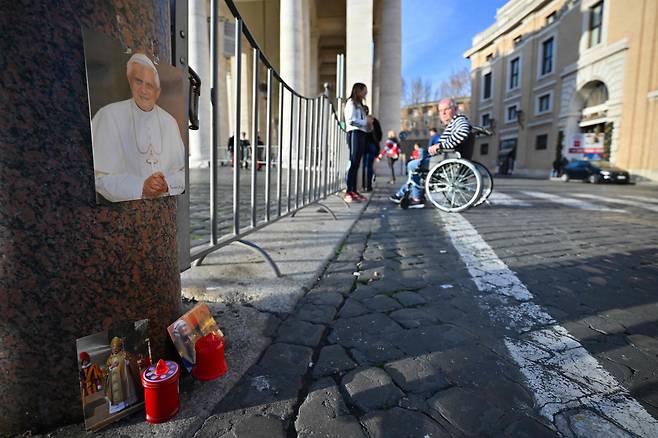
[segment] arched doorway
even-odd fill
[[[562,154],[569,159],[608,159],[611,136],[612,124],[608,116],[608,105],[609,97],[608,88],[602,80],[593,80],[584,84],[572,97],[570,108],[570,116],[565,129],[565,143]]]

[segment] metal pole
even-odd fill
[[[302,205],[305,205],[307,201],[307,187],[308,165],[308,156],[307,152],[308,148],[309,130],[309,113],[310,99],[304,99],[305,104],[304,107],[304,142],[302,154],[302,182],[301,186],[302,198]]]
[[[252,140],[251,149],[252,154],[251,159],[252,164],[251,177],[251,227],[255,227],[257,222],[257,169],[258,165],[257,161],[258,151],[258,120],[259,110],[258,105],[259,89],[259,76],[260,52],[258,48],[253,48],[252,53],[253,57],[252,62],[253,73],[252,78],[252,131],[251,136]]]
[[[286,189],[287,199],[287,211],[289,212],[291,209],[291,193],[292,171],[292,147],[294,132],[294,122],[293,124],[294,117],[295,101],[295,97],[294,93],[290,90],[291,98],[290,118],[289,121],[290,125],[289,130],[290,135],[289,139],[288,152],[287,185]]]
[[[238,235],[240,231],[240,218],[239,203],[240,199],[239,194],[240,163],[238,150],[241,149],[240,138],[241,91],[242,47],[242,20],[236,17],[235,36],[235,49],[236,67],[235,88],[235,103],[234,107],[235,111],[233,161],[234,165],[233,170],[233,231],[234,235]]]
[[[284,103],[284,92],[285,88],[281,82],[279,82],[279,112],[278,110],[279,118],[277,162],[277,216],[280,217],[282,213],[282,170],[283,140],[284,127],[283,125]]]
[[[298,106],[297,111],[297,116],[296,157],[295,184],[295,209],[299,208],[299,202],[300,170],[300,159],[301,135],[302,125],[301,120],[302,108],[304,99],[300,97]]]
[[[265,218],[266,223],[270,221],[270,197],[271,175],[271,157],[272,111],[272,69],[268,67],[267,74],[267,93],[266,116],[267,117],[266,124],[266,164],[265,203],[266,205]]]
[[[217,231],[216,192],[218,188],[217,157],[219,141],[218,137],[219,133],[219,107],[217,99],[217,95],[219,87],[219,77],[218,60],[220,55],[218,52],[218,45],[220,36],[218,30],[219,8],[219,0],[212,0],[211,9],[211,37],[212,45],[211,49],[212,71],[212,88],[214,91],[214,99],[212,103],[212,131],[210,157],[210,237],[211,246],[216,244],[218,238]]]
[[[315,115],[316,107],[316,98],[314,98],[310,101],[311,105],[310,117],[311,117],[309,133],[310,133],[309,144],[309,160],[308,158],[309,173],[308,194],[309,202],[315,201],[313,180],[314,176],[315,146],[315,141],[316,125],[317,119]]]

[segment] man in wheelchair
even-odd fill
[[[423,198],[424,188],[421,181],[421,173],[429,171],[431,157],[443,152],[458,151],[464,147],[471,137],[472,128],[471,124],[465,115],[457,112],[457,104],[453,99],[445,98],[439,102],[438,109],[441,122],[446,126],[439,138],[437,143],[429,147],[427,151],[422,151],[419,159],[411,161],[407,164],[408,174],[408,181],[400,188],[398,192],[392,195],[389,199],[394,202],[399,204],[410,190],[409,208],[424,208],[425,204]]]

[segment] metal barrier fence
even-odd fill
[[[232,0],[211,0],[211,44],[212,90],[218,90],[220,78],[218,66],[220,57],[218,24],[220,1],[225,1],[235,21],[235,57],[232,115],[233,120],[232,181],[232,230],[220,237],[218,210],[219,202],[227,196],[219,191],[219,166],[229,164],[218,136],[219,112],[223,110],[217,103],[217,93],[213,94],[212,139],[210,158],[210,244],[191,249],[190,261],[198,265],[211,253],[234,242],[245,245],[259,254],[268,262],[277,276],[281,274],[276,264],[264,250],[252,242],[245,240],[246,236],[286,216],[294,216],[300,209],[312,204],[319,204],[336,219],[335,214],[321,201],[343,189],[348,155],[345,137],[336,109],[327,93],[314,97],[303,96],[284,81],[261,50],[239,13]],[[242,72],[243,66],[243,37],[250,49],[252,58],[251,98],[250,155],[245,157],[250,165],[250,192],[245,194],[241,188],[240,142],[243,96]],[[263,145],[258,145],[256,140],[259,136],[260,100],[263,91],[265,95],[265,136]],[[260,166],[265,170],[263,191],[259,191]],[[241,208],[241,198],[246,195],[251,199],[247,208]],[[260,90],[262,69],[266,80],[266,90]],[[344,83],[344,73],[339,67],[337,83]],[[274,182],[271,176],[275,168],[276,173]],[[273,135],[274,127],[277,134],[275,139]],[[276,99],[278,108],[273,108]]]

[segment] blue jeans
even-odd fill
[[[365,153],[363,159],[362,186],[366,189],[372,189],[372,184],[374,173],[374,161],[376,156],[378,152],[378,148],[376,144],[371,143],[366,145]]]
[[[350,153],[347,176],[346,175],[347,192],[357,192],[357,175],[360,165],[361,159],[365,151],[365,139],[366,134],[364,131],[356,130],[347,132],[347,141]]]
[[[411,197],[418,199],[422,198],[424,191],[424,187],[421,186],[421,182],[418,170],[423,166],[428,167],[430,158],[428,155],[420,159],[410,161],[407,165],[408,176],[415,184],[411,184]],[[409,189],[408,182],[405,182],[396,194],[402,198]]]

